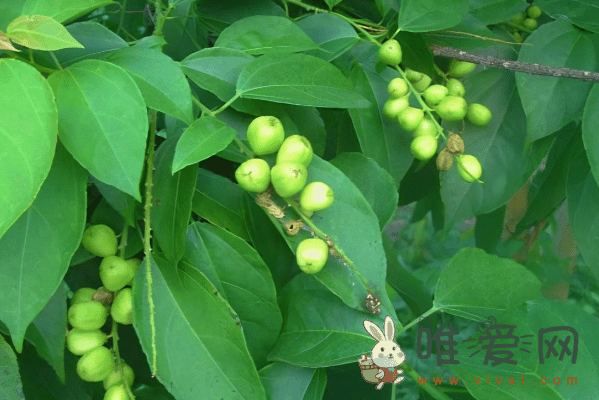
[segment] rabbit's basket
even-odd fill
[[[360,364],[361,374],[362,372],[362,376],[367,382],[374,383],[378,383],[380,380],[375,376],[378,372],[378,367],[375,365],[366,365]]]

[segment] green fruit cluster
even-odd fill
[[[66,346],[71,353],[81,357],[78,361],[76,369],[79,376],[83,381],[94,382],[104,381],[106,392],[104,399],[120,400],[128,398],[125,384],[131,387],[134,377],[133,370],[127,364],[123,363],[123,375],[117,370],[112,351],[104,346],[108,339],[107,335],[102,329],[110,315],[115,322],[121,324],[133,324],[133,302],[131,288],[125,288],[133,283],[133,278],[142,261],[134,258],[127,260],[116,256],[117,239],[113,230],[105,225],[94,225],[87,228],[83,236],[82,245],[92,254],[104,257],[99,265],[99,273],[103,286],[97,289],[83,287],[74,292],[68,312],[68,321],[72,328],[68,332],[66,338]]]
[[[509,24],[512,29],[512,34],[514,38],[518,43],[523,41],[522,35],[528,34],[528,32],[536,30],[538,26],[538,22],[537,20],[543,13],[542,9],[536,5],[532,5],[527,8],[525,12],[521,12],[509,20]]]

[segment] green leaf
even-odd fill
[[[384,169],[389,173],[397,186],[411,165],[413,157],[409,149],[410,138],[408,134],[402,131],[397,122],[386,117],[382,111],[384,103],[388,100],[387,86],[390,80],[399,76],[398,72],[388,69],[379,74],[366,68],[363,64],[355,62],[350,73],[350,79],[353,83],[357,92],[368,100],[370,104],[369,108],[351,109],[349,111],[363,154],[373,159]],[[377,50],[373,45],[369,50],[368,54],[374,54]]]
[[[178,61],[195,51],[208,46],[206,27],[201,23],[200,18],[196,11],[197,0],[180,0],[179,1],[170,3],[171,10],[164,22],[162,35],[166,43],[162,50],[165,54]]]
[[[6,50],[18,52],[19,50],[13,46],[13,45],[10,40],[6,35],[4,32],[0,31],[0,51]]]
[[[303,54],[275,54],[271,55],[265,55],[246,65],[241,72],[237,84],[237,92],[241,97],[246,98],[266,100],[275,102],[318,107],[341,108],[356,108],[368,106],[368,101],[354,91],[350,83],[336,67],[319,58]]]
[[[342,153],[329,162],[342,171],[358,188],[362,193],[371,206],[378,219],[381,231],[385,226],[393,217],[397,208],[398,194],[395,183],[392,177],[373,160],[360,153]]]
[[[179,67],[171,58],[159,51],[151,49],[143,49],[128,47],[120,50],[108,56],[107,60],[121,67],[128,72],[135,81],[148,107],[172,116],[190,124],[193,120],[191,90],[185,76]]]
[[[115,187],[141,201],[139,186],[145,156],[148,122],[146,107],[142,96],[133,79],[121,68],[111,63],[98,60],[83,60],[72,65],[65,69],[54,72],[48,79],[54,91],[59,111],[59,136],[64,145],[80,164],[99,180]]]
[[[185,130],[177,143],[172,166],[173,173],[178,171],[189,165],[195,164],[212,156],[226,148],[232,142],[236,135],[236,131],[215,117],[206,116],[200,118],[195,121]]]
[[[213,46],[218,47],[240,50],[253,55],[276,53],[292,53],[315,49],[318,47],[294,22],[285,17],[257,15],[238,20],[222,31]]]
[[[473,74],[464,82],[466,87],[466,100],[470,103],[476,102],[484,105],[492,111],[493,118],[489,124],[483,127],[477,127],[466,121],[463,138],[465,143],[466,153],[473,155],[480,161],[483,170],[481,179],[484,183],[467,183],[460,176],[456,168],[441,174],[441,195],[445,208],[445,218],[446,226],[477,215],[489,213],[507,202],[523,185],[546,153],[550,141],[540,141],[530,146],[526,146],[526,138],[522,131],[526,124],[525,117],[515,85],[514,73],[504,70],[488,69]],[[452,130],[461,131],[462,122],[458,124],[446,124]]]
[[[468,6],[467,0],[403,0],[399,11],[398,20],[398,26],[402,31],[415,32],[424,32],[444,29],[452,27],[460,23],[464,14],[466,13]]]
[[[126,223],[130,226],[135,228],[135,199],[129,195],[112,186],[106,184],[92,177],[91,179],[106,202],[125,219]]]
[[[599,8],[594,0],[578,0],[575,2],[565,2],[558,0],[535,0],[535,5],[537,5],[546,13],[554,19],[560,19],[568,21],[582,28],[599,34]]]
[[[568,213],[572,232],[576,241],[576,245],[588,267],[589,267],[597,280],[599,277],[599,187],[591,172],[585,153],[581,153],[571,161],[568,172],[567,183]]]
[[[65,342],[67,319],[67,288],[65,284],[61,284],[43,309],[28,327],[25,335],[25,339],[34,345],[38,354],[50,364],[56,373],[60,381],[64,384],[66,379],[64,362]]]
[[[173,174],[171,168],[178,137],[172,136],[162,143],[156,152],[153,197],[155,204],[152,210],[152,217],[151,222],[155,237],[161,250],[169,262],[176,265],[183,254],[185,249],[185,238],[191,215],[191,207],[197,175],[197,166],[189,166]]]
[[[51,51],[67,48],[84,48],[81,44],[71,36],[64,26],[52,18],[41,15],[22,15],[10,23],[7,28],[6,35],[14,42],[29,48],[38,50]]]
[[[597,128],[599,125],[599,110],[597,110],[597,104],[599,104],[599,85],[594,84],[592,89],[586,101],[582,124],[582,136],[587,155],[592,173],[597,183],[599,184],[599,136],[597,133]]]
[[[325,0],[325,1],[331,10],[334,6],[335,6],[343,1],[344,0]]]
[[[381,314],[375,315],[348,307],[333,294],[309,275],[302,273],[293,278],[280,293],[280,302],[284,317],[284,324],[278,342],[268,358],[272,361],[280,361],[304,367],[328,367],[357,361],[362,353],[370,353],[375,341],[364,329],[363,322],[367,318],[382,328],[385,315],[390,315],[396,323],[396,327],[400,326],[392,308],[381,307]]]
[[[316,369],[300,367],[289,364],[279,362],[275,362],[266,366],[259,371],[260,377],[268,399],[305,400],[322,400],[327,382],[326,369]]]
[[[13,20],[21,15],[23,7],[27,0],[15,0],[11,1],[6,1],[0,2],[0,30],[5,31],[9,23]]]
[[[23,337],[28,326],[45,306],[57,289],[68,268],[71,258],[79,246],[85,224],[86,214],[86,196],[87,174],[60,145],[50,172],[33,204],[17,221],[0,240],[0,277],[0,291],[3,295],[4,301],[0,303],[0,319],[7,325],[17,352],[22,350]]]
[[[470,13],[475,17],[483,22],[487,25],[496,24],[508,21],[517,14],[525,10],[530,5],[524,0],[469,0],[470,8]]]
[[[438,74],[434,67],[433,55],[424,39],[422,34],[407,32],[399,32],[395,38],[400,42],[402,50],[402,65],[420,72],[422,72],[434,79]]]
[[[0,133],[0,194],[0,238],[19,217],[32,203],[50,169],[54,155],[58,130],[58,115],[51,88],[41,74],[34,68],[21,61],[2,59],[0,63]]]
[[[320,57],[327,61],[332,61],[358,43],[359,38],[354,29],[347,21],[333,14],[319,13],[305,17],[296,23],[320,48],[308,53]]]
[[[237,79],[243,67],[254,60],[254,57],[244,52],[238,50],[219,48],[207,48],[194,53],[182,60],[180,64],[183,71],[196,85],[215,94],[221,101],[227,101],[235,95]]]
[[[269,269],[256,251],[243,240],[220,228],[204,223],[195,223],[188,228],[186,252],[183,261],[206,275],[239,316],[249,351],[257,366],[263,366],[267,355],[277,340],[282,323],[282,317],[277,302],[275,287]]]
[[[19,372],[19,368],[15,354],[9,344],[4,339],[0,334],[0,394],[4,400],[25,400],[23,389]]]
[[[471,353],[481,349],[481,344],[472,349],[473,342],[460,343],[456,349],[460,354],[459,364],[450,366],[452,375],[459,377],[461,382],[475,398],[489,400],[516,400],[539,399],[555,400],[578,399],[590,399],[599,397],[599,386],[595,380],[588,380],[586,376],[596,376],[599,372],[596,360],[597,355],[596,332],[599,327],[597,320],[573,304],[557,302],[544,299],[527,302],[525,307],[517,312],[499,318],[497,323],[515,326],[513,335],[520,337],[530,334],[531,338],[519,338],[519,342],[514,349],[507,348],[504,350],[513,352],[516,365],[505,363],[493,366],[492,361],[487,365],[483,364],[488,351],[483,350],[474,355]],[[550,347],[542,343],[543,354],[539,354],[537,342],[541,340],[548,342],[556,335],[560,341],[566,338],[566,332],[551,332],[539,337],[539,330],[554,327],[571,327],[578,333],[577,359],[573,364],[571,356],[566,355],[562,361],[555,355],[548,356]],[[506,348],[513,342],[513,338],[500,339]],[[496,336],[495,329],[490,329],[488,335]],[[560,345],[555,343],[556,352],[562,351]],[[539,357],[544,357],[544,363],[540,364]],[[556,377],[560,379],[557,384],[552,381]],[[572,340],[567,347],[572,351]],[[489,344],[489,338],[480,343]],[[490,375],[490,385],[485,381]],[[568,379],[573,377],[577,380],[569,382]]]
[[[443,270],[435,289],[434,307],[448,313],[469,319],[483,321],[491,314],[500,314],[505,311],[514,309],[526,301],[541,297],[541,284],[536,276],[514,260],[486,254],[482,249],[464,248],[454,256]]]
[[[244,0],[228,0],[226,9],[220,0],[204,0],[198,4],[198,10],[203,19],[205,19],[223,24],[229,25],[239,20],[256,15],[260,15],[285,16],[285,12],[281,7],[271,0],[255,0],[251,2]]]
[[[51,17],[60,23],[80,17],[98,8],[116,3],[111,0],[39,0],[33,1],[29,0],[24,3],[22,14],[33,15],[43,15]]]
[[[229,231],[247,241],[250,241],[249,236],[242,213],[243,205],[243,197],[244,191],[240,187],[224,177],[207,170],[200,168],[198,173],[194,196],[192,202],[192,209],[195,214],[213,224]]]
[[[494,253],[503,231],[504,227],[504,222],[506,207],[502,206],[489,213],[477,216],[475,228],[475,241],[477,247],[484,250],[488,253]]]
[[[571,79],[541,76],[522,73],[516,73],[516,80],[518,89],[527,118],[527,132],[530,140],[535,140],[550,135],[572,121],[579,120],[592,83]],[[541,26],[528,37],[519,54],[518,60],[522,62],[539,64],[560,68],[569,68],[592,71],[595,67],[596,62],[594,45],[589,35],[574,27],[570,23],[563,21],[555,21]]]
[[[156,327],[157,377],[176,398],[225,398],[231,400],[266,400],[257,371],[247,349],[242,331],[235,321],[237,317],[207,278],[197,270],[182,263],[178,269],[156,255],[151,261]],[[134,304],[134,327],[150,363],[152,358],[151,333],[144,266],[143,263],[133,284]]]

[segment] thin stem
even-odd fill
[[[56,57],[54,53],[55,52],[50,51],[49,53],[54,62],[57,66],[59,69],[63,69],[60,63]]]
[[[241,94],[237,93],[235,95],[219,108],[211,113],[214,116],[220,113],[230,106],[230,105],[241,96],[239,95]]]
[[[251,149],[248,148],[240,139],[236,138],[234,140],[242,152],[250,158],[253,158],[254,155]]]
[[[202,103],[200,101],[196,96],[192,96],[192,99],[195,104],[199,107],[202,112],[202,113],[206,113],[211,116],[215,115],[214,114],[212,110],[211,110]]]
[[[417,385],[421,388],[434,398],[434,399],[439,400],[452,400],[450,397],[440,391],[433,385],[429,385],[423,384],[425,385]],[[401,365],[405,372],[405,374],[409,376],[413,381],[418,382],[418,379],[422,377],[409,365],[409,364],[405,363]]]
[[[123,26],[124,20],[124,18],[126,11],[127,0],[122,0],[121,11],[119,22],[117,29],[115,33],[118,35]]]
[[[126,257],[125,256],[125,250],[127,245],[128,239],[128,226],[126,222],[125,223],[122,234],[121,235],[121,239],[119,245],[119,256],[122,258]]]
[[[122,385],[125,389],[129,400],[135,400],[135,397],[130,388],[126,380],[124,369],[124,364],[120,356],[118,344],[119,339],[118,332],[118,324],[113,318],[112,323],[111,335],[113,343],[113,350],[115,355],[116,361],[116,367],[120,377]]]
[[[151,369],[153,378],[157,373],[157,360],[156,337],[155,314],[155,307],[153,299],[153,283],[151,267],[151,217],[152,195],[154,160],[155,134],[156,134],[157,114],[156,110],[150,109],[149,114],[150,125],[149,140],[147,154],[147,166],[145,188],[146,186],[144,209],[144,233],[143,238],[144,252],[146,267],[146,277],[148,304],[150,316],[151,336],[152,360]]]
[[[357,268],[354,263],[344,252],[337,244],[331,242],[329,236],[327,235],[314,224],[311,219],[306,216],[301,210],[300,206],[298,205],[296,201],[290,198],[283,199],[289,204],[300,217],[305,224],[318,236],[322,239],[329,242],[338,255],[342,258],[347,267],[358,277],[364,286],[370,293],[374,293],[372,289],[368,283],[366,279]]]
[[[395,400],[396,398],[396,391],[397,385],[393,384],[392,387],[391,400]]]
[[[398,332],[397,335],[398,336],[406,331],[414,325],[420,322],[439,310],[439,309],[433,306],[433,307],[424,313],[420,316],[401,328]]]

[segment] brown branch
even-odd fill
[[[556,68],[543,65],[526,63],[495,58],[491,56],[484,56],[448,47],[437,46],[433,45],[431,49],[434,55],[438,55],[482,65],[486,65],[529,74],[557,77],[571,78],[591,82],[599,82],[599,73],[567,68]]]

